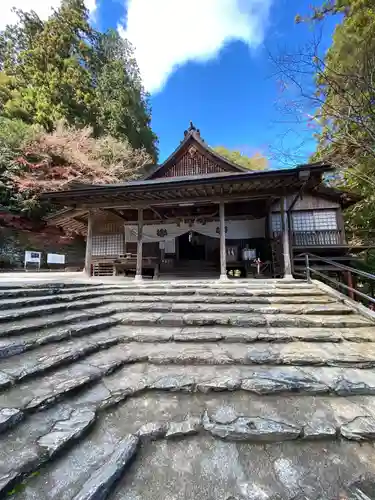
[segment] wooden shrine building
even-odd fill
[[[298,255],[307,251],[325,256],[344,259],[348,250],[345,237],[342,210],[357,201],[355,196],[324,186],[322,176],[332,168],[328,165],[317,163],[284,170],[249,171],[228,161],[209,148],[200,136],[200,132],[191,124],[179,146],[162,165],[154,167],[151,172],[141,180],[111,185],[84,185],[65,191],[46,193],[43,197],[64,208],[49,219],[49,223],[85,235],[87,239],[85,269],[96,276],[113,275],[129,275],[138,280],[146,276],[215,277],[263,275],[273,277],[291,276],[298,267]]]

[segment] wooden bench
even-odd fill
[[[115,257],[95,257],[92,261],[92,275],[101,277],[108,276],[113,276],[126,275],[128,271],[136,272],[136,264],[137,260],[136,255],[132,254],[125,254],[127,255]],[[153,274],[153,278],[156,279],[159,275],[159,260],[155,257],[144,257],[142,260],[142,270],[151,270]]]

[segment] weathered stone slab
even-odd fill
[[[196,434],[201,430],[202,426],[202,417],[187,416],[182,422],[171,422],[168,424],[167,431],[165,435],[166,439],[174,438]]]
[[[286,392],[297,393],[307,393],[316,394],[329,392],[329,387],[325,384],[315,378],[306,376],[304,373],[295,368],[295,375],[286,373],[281,370],[279,371],[275,370],[268,372],[254,373],[252,377],[241,381],[241,389],[259,394],[274,394]]]
[[[284,327],[271,327],[259,333],[258,339],[259,341],[289,342],[295,341],[316,342],[340,342],[344,340],[342,329],[322,328],[312,327],[308,328],[290,327],[282,328]]]
[[[95,413],[92,409],[78,408],[80,409],[73,410],[70,416],[67,420],[59,421],[57,422],[49,433],[41,437],[38,441],[38,445],[48,453],[49,457],[53,456],[61,450],[66,444],[76,440],[82,436],[93,424],[96,418]]]
[[[9,436],[4,433],[1,437],[0,488],[0,496],[5,498],[5,493],[31,472],[38,470],[41,466],[62,450],[66,450],[69,446],[82,437],[84,432],[90,428],[95,419],[95,412],[91,409],[82,407],[78,409],[58,407],[24,420],[15,428]]]
[[[82,358],[101,349],[108,348],[127,340],[121,330],[110,328],[117,324],[117,320],[109,319],[99,320],[99,324],[94,321],[89,324],[85,324],[82,329],[78,324],[77,329],[67,330],[63,331],[63,334],[70,337],[76,335],[80,338],[56,344],[44,345],[40,347],[33,345],[34,350],[23,354],[17,357],[17,363],[12,359],[0,360],[0,370],[15,380],[21,380],[30,376],[43,373],[49,369],[73,362]],[[86,335],[84,333],[108,327],[104,334],[100,332]],[[39,339],[35,342],[45,342],[45,338]]]
[[[42,383],[31,394],[24,391],[21,392],[20,407],[26,410],[31,411],[51,405],[70,393],[91,383],[98,379],[100,375],[97,371],[92,370],[91,373],[77,373],[75,376],[73,370],[69,378],[53,376],[44,383]]]
[[[7,430],[15,425],[23,419],[24,415],[21,411],[15,408],[4,408],[0,410],[0,433],[1,433]]]
[[[196,380],[194,376],[186,372],[186,374],[166,375],[157,377],[153,382],[149,379],[148,383],[149,383],[148,387],[151,389],[161,390],[182,391],[192,391],[195,385]]]
[[[358,441],[367,440],[373,440],[375,437],[375,419],[371,416],[358,416],[349,422],[345,424],[341,425],[340,430],[341,435],[347,439],[352,440]]]
[[[138,313],[130,312],[128,313],[122,313],[116,314],[116,318],[120,319],[123,324],[133,325],[137,325],[141,326],[144,325],[154,325],[158,322],[162,315],[161,313],[146,313],[140,314]],[[174,324],[170,326],[175,326]]]
[[[237,374],[228,372],[230,373],[214,376],[211,378],[201,380],[197,379],[196,382],[196,388],[199,392],[206,393],[213,391],[218,391],[216,392],[225,391],[233,391],[239,389],[241,385],[241,378]]]
[[[306,365],[315,365],[338,366],[350,365],[362,368],[370,368],[375,366],[375,344],[371,343],[362,344],[354,343],[337,344],[329,343],[320,344],[316,343],[309,344],[308,349],[305,342],[293,342],[284,344],[269,344],[263,345],[260,343],[248,350],[246,354],[246,363],[267,364]]]
[[[8,387],[14,383],[14,380],[8,375],[2,372],[0,372],[0,389],[4,389]]]
[[[308,424],[303,427],[303,438],[308,440],[323,439],[335,439],[338,433],[336,427],[331,423],[322,418],[320,419],[312,419]]]
[[[169,343],[163,346],[155,346],[150,349],[144,349],[144,355],[149,363],[158,364],[233,364],[233,360],[230,351],[221,347],[217,344],[191,343],[186,344],[182,350],[177,343]]]
[[[169,426],[165,423],[151,422],[142,425],[136,433],[137,436],[142,439],[148,439],[152,440],[159,439],[165,436],[166,433]]]
[[[169,301],[173,304],[187,304],[190,308],[194,305],[207,304],[231,304],[246,305],[253,304],[257,305],[274,304],[328,304],[337,303],[337,300],[323,295],[312,296],[308,295],[290,296],[289,294],[279,295],[268,295],[264,297],[256,295],[238,294],[236,289],[231,295],[225,295],[221,293],[217,295],[203,291],[201,293],[188,290],[181,290],[179,294],[174,290],[155,290],[153,294],[151,290],[144,290],[131,295],[127,291],[124,293],[116,293],[116,297],[121,297],[129,303],[150,302],[156,303]]]
[[[215,422],[219,424],[223,424],[225,425],[233,423],[238,417],[237,413],[236,412],[233,407],[229,406],[225,406],[218,408],[211,417],[211,419]]]
[[[75,496],[73,500],[103,500],[107,499],[112,487],[122,474],[137,450],[138,442],[138,438],[132,435],[126,437],[120,444],[115,452],[108,459],[105,464],[98,469],[85,484],[80,492]]]
[[[208,303],[201,302],[196,304],[189,304],[173,303],[172,311],[176,313],[185,313],[190,311],[202,313],[236,313],[247,314],[251,313],[256,314],[270,314],[315,315],[327,315],[334,314],[338,315],[349,314],[353,312],[351,308],[339,303],[317,304],[277,304],[272,305],[250,304],[243,303],[241,304],[216,304],[212,302]],[[150,311],[163,312],[163,307],[159,304],[150,304]],[[133,304],[129,307],[133,308],[138,307]],[[146,306],[143,303],[142,307]]]
[[[173,341],[178,342],[216,342],[221,340],[224,338],[224,334],[217,331],[213,328],[205,330],[203,326],[201,332],[199,328],[193,328],[189,330],[188,328],[184,328],[181,333],[177,333],[173,335]]]
[[[335,328],[348,328],[368,326],[374,326],[374,324],[369,320],[356,314],[343,316],[329,315],[325,316],[313,315],[295,316],[282,314],[274,315],[267,315],[265,317],[269,326],[274,327],[312,327]]]
[[[48,329],[56,328],[56,332],[49,332],[55,340],[60,340],[64,335],[59,328],[63,325],[70,325],[81,321],[85,321],[102,318],[109,315],[113,312],[111,308],[105,306],[92,309],[86,309],[83,311],[65,313],[56,313],[36,318],[29,318],[8,323],[3,323],[0,335],[1,338],[15,336],[23,334],[28,334],[32,332],[41,332],[41,330],[45,330],[48,336]]]
[[[98,306],[102,306],[104,302],[110,302],[110,299],[97,298],[88,300],[69,303],[55,304],[50,304],[47,309],[36,306],[32,307],[22,307],[22,309],[12,309],[8,311],[0,311],[0,323],[35,317],[39,317],[43,315],[48,315],[65,311],[76,310]]]
[[[226,424],[219,424],[210,420],[206,413],[203,419],[204,429],[209,432],[214,436],[224,440],[235,441],[270,442],[277,442],[296,439],[301,436],[302,428],[290,424],[285,422],[281,422],[256,416],[254,417],[239,417],[233,422]]]

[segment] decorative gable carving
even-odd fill
[[[180,159],[177,163],[163,170],[155,177],[172,177],[185,176],[202,175],[224,172],[227,171],[212,160],[199,152],[195,146],[191,146],[185,154]]]

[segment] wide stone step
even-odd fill
[[[84,361],[48,374],[44,378],[25,381],[3,393],[0,397],[0,409],[13,408],[28,413],[50,406],[63,397],[73,398],[75,408],[88,403],[97,409],[108,407],[148,390],[155,391],[209,392],[242,390],[253,394],[268,395],[285,393],[293,394],[335,394],[339,396],[375,394],[375,371],[352,368],[345,362],[345,367],[297,366],[232,366],[222,364],[224,357],[218,358],[218,354],[206,349],[199,354],[190,352],[189,356],[173,357],[177,364],[164,364],[164,361],[172,361],[170,351],[161,362],[162,353],[154,353],[152,362],[140,362],[127,367],[126,362],[130,362],[130,357],[125,358],[121,353],[102,352],[90,356]],[[179,364],[199,360],[204,364],[194,366]],[[214,354],[219,365],[210,364],[209,356]],[[125,367],[111,375],[114,369],[125,365]],[[363,358],[357,366],[363,366]],[[337,360],[338,352],[335,359],[332,353],[331,358]],[[74,396],[78,389],[81,392]],[[316,365],[322,364],[321,359]]]
[[[28,307],[23,307],[19,309],[13,309],[2,311],[0,311],[0,323],[15,321],[28,318],[39,317],[44,315],[49,316],[50,314],[68,311],[92,308],[93,307],[98,307],[112,303],[111,296],[105,296],[100,298],[90,299],[65,303],[51,304],[44,308],[36,306]]]
[[[106,375],[125,365],[135,363],[138,359],[143,362],[147,357],[140,355],[140,350],[135,353],[134,349],[120,349],[114,352],[113,347],[109,349],[92,354],[81,360],[75,362],[65,367],[59,368],[52,372],[42,374],[38,377],[28,380],[23,381],[0,394],[0,408],[14,408],[19,409],[27,413],[52,405],[60,399],[66,396],[84,388],[96,382]],[[14,383],[14,380],[4,373],[0,372],[1,382],[6,376],[10,381],[10,383]],[[137,368],[133,366],[134,373],[137,373]],[[137,345],[142,347],[142,343]]]
[[[56,312],[48,314],[48,309],[46,309],[46,313],[37,318],[33,317],[22,317],[18,320],[13,319],[12,321],[2,323],[2,327],[0,331],[0,338],[16,336],[39,331],[42,336],[44,331],[53,329],[65,325],[69,329],[69,325],[83,321],[93,320],[108,317],[122,309],[118,307],[112,308],[108,306],[100,306],[93,309],[89,308],[82,311],[62,312],[56,313]],[[56,336],[59,336],[59,330],[55,330]],[[53,330],[50,334],[54,335]]]
[[[31,307],[47,305],[57,303],[65,303],[83,300],[110,296],[111,300],[116,301],[125,301],[131,303],[138,303],[169,302],[177,304],[252,304],[320,304],[337,303],[336,299],[323,295],[301,295],[296,296],[287,294],[285,295],[273,295],[261,296],[256,294],[250,295],[243,295],[239,293],[232,295],[222,295],[204,294],[200,295],[196,292],[179,295],[160,294],[156,290],[155,294],[149,294],[137,293],[133,295],[110,289],[72,293],[44,295],[32,297],[20,297],[10,298],[6,300],[0,300],[0,310],[4,310],[15,309],[23,307]]]
[[[274,286],[269,286],[239,285],[227,287],[222,286],[216,287],[210,286],[210,287],[197,284],[194,286],[173,286],[170,284],[160,286],[156,286],[155,281],[147,285],[134,285],[128,286],[120,285],[101,285],[77,288],[73,287],[26,288],[14,289],[0,291],[0,300],[16,298],[47,297],[51,296],[60,297],[67,295],[79,295],[85,297],[96,296],[101,293],[108,294],[121,294],[125,296],[141,295],[156,296],[166,295],[177,296],[197,295],[202,296],[226,296],[230,295],[237,296],[293,296],[303,295],[308,296],[326,296],[326,294],[313,285],[297,286],[293,288],[282,288]]]
[[[375,371],[352,368],[306,366],[302,367],[288,366],[253,366],[239,365],[235,366],[215,365],[196,365],[193,369],[189,366],[175,365],[155,366],[144,363],[139,363],[131,366],[125,366],[116,372],[105,377],[94,386],[87,389],[73,398],[76,405],[91,404],[97,409],[111,406],[128,398],[149,391],[159,391],[191,393],[205,393],[225,391],[244,391],[248,393],[266,396],[282,394],[291,396],[299,394],[309,395],[320,394],[329,394],[338,396],[375,395]]]
[[[191,351],[195,344],[199,352],[199,343],[224,341],[222,349],[226,349],[225,344],[253,343],[255,350],[266,342],[294,342],[333,343],[342,342],[347,338],[353,341],[353,334],[339,330],[333,333],[328,330],[312,329],[285,329],[269,328],[249,330],[234,327],[230,328],[173,328],[165,329],[161,327],[113,327],[119,320],[106,318],[94,321],[79,323],[67,329],[62,328],[54,332],[38,332],[34,337],[29,334],[26,338],[11,338],[7,341],[0,341],[0,372],[2,376],[2,386],[6,387],[23,379],[38,375],[58,366],[72,363],[93,353],[117,344],[130,344],[132,349],[136,349],[138,343],[144,343],[142,357],[165,347],[155,343],[172,343],[174,350],[178,342],[184,342],[183,350]],[[365,341],[367,341],[366,333],[375,339],[375,327],[369,332],[364,332]],[[355,342],[363,340],[356,333]],[[134,361],[140,361],[138,354]],[[355,343],[355,349],[359,350],[359,346]],[[164,349],[168,351],[169,347],[167,344]]]
[[[83,333],[78,324],[77,330],[72,330],[72,335],[76,334],[78,338],[69,340],[55,344],[44,345],[40,347],[35,346],[33,352],[26,352],[19,354],[16,358],[12,357],[0,360],[0,371],[3,376],[5,375],[11,379],[13,383],[36,375],[43,374],[49,370],[58,366],[72,363],[90,354],[117,344],[123,341],[123,337],[120,332],[109,329],[117,322],[114,320],[96,324],[98,323],[85,324]],[[106,331],[87,335],[86,331],[94,331],[103,329],[104,327]]]
[[[206,342],[242,343],[303,341],[308,342],[341,342],[345,340],[355,342],[375,342],[375,327],[354,329],[348,328],[325,329],[321,328],[278,328],[268,327],[250,328],[214,326],[210,327],[172,327],[166,328],[162,326],[136,327],[123,325],[114,327],[121,321],[117,318],[107,317],[88,320],[54,328],[43,329],[7,338],[0,339],[0,359],[6,359],[28,351],[37,349],[35,356],[46,358],[47,363],[55,364],[70,362],[71,352],[64,353],[64,347],[55,347],[75,337],[85,337],[77,346],[77,351],[75,359],[85,356],[92,348],[90,344],[97,342],[100,349],[113,343],[144,342],[152,343],[157,342],[193,342],[197,343]],[[24,367],[21,357],[10,361],[12,365],[16,364]],[[35,373],[45,365],[37,361]],[[81,350],[81,343],[87,343],[88,351]],[[31,355],[25,355],[26,362],[31,363]],[[8,386],[8,377],[2,381]],[[42,351],[40,346],[49,346]],[[76,347],[72,341],[71,348]],[[24,368],[19,368],[21,373]]]
[[[242,282],[223,284],[217,281],[212,282],[208,281],[188,281],[182,282],[178,281],[166,282],[151,281],[149,282],[133,284],[134,282],[122,285],[121,288],[124,292],[134,292],[145,293],[149,292],[156,293],[164,291],[175,293],[194,292],[197,290],[201,293],[228,293],[234,291],[247,291],[256,293],[277,291],[276,292],[290,293],[297,290],[308,293],[315,292],[319,293],[319,289],[314,285],[305,283],[285,284],[269,284],[253,282],[250,283]]]
[[[163,295],[176,297],[181,296],[193,295],[205,297],[206,296],[228,296],[251,297],[256,296],[263,297],[273,296],[277,297],[282,296],[299,296],[303,295],[307,297],[314,296],[326,296],[326,294],[314,286],[310,286],[305,288],[295,288],[289,289],[270,287],[261,287],[255,288],[252,286],[239,286],[227,288],[221,287],[209,287],[203,288],[199,286],[189,287],[163,287],[155,288],[153,283],[153,287],[123,287],[120,294],[132,296],[134,295],[147,296],[159,296]]]
[[[0,291],[17,290],[42,289],[53,289],[72,288],[70,287],[79,288],[89,288],[89,287],[101,285],[90,280],[84,281],[85,280],[74,282],[58,281],[54,280],[50,281],[38,281],[38,277],[36,280],[27,281],[17,284],[14,282],[0,281]],[[3,279],[1,275],[0,276]]]
[[[256,295],[242,295],[239,293],[232,295],[219,295],[207,294],[199,295],[197,292],[173,296],[166,293],[145,294],[137,293],[133,295],[116,290],[110,290],[102,290],[74,293],[66,293],[62,295],[44,295],[33,297],[22,297],[10,298],[6,300],[0,300],[0,310],[13,309],[23,307],[32,307],[64,302],[75,302],[73,301],[110,296],[114,301],[139,302],[163,302],[205,304],[205,303],[220,304],[304,304],[316,304],[337,303],[336,299],[323,295],[306,296],[301,294],[297,296],[289,295],[271,295],[264,296]]]
[[[223,315],[225,311],[242,313],[269,314],[316,314],[325,315],[334,314],[339,315],[352,313],[352,309],[345,305],[338,302],[323,304],[300,305],[296,304],[265,305],[257,304],[244,304],[188,303],[159,302],[127,301],[125,297],[109,294],[89,299],[79,300],[75,300],[72,296],[69,302],[53,303],[44,308],[39,305],[25,307],[20,304],[19,308],[0,310],[0,323],[10,322],[44,315],[48,316],[51,314],[67,311],[78,310],[96,307],[110,306],[119,310],[127,311],[137,313],[142,312],[148,312],[163,313],[174,312],[182,314],[192,312],[203,313],[207,312],[207,315],[219,313]]]
[[[22,297],[10,298],[6,300],[0,300],[0,310],[7,310],[27,307],[46,306],[64,303],[76,303],[77,301],[104,297],[111,296],[117,291],[113,290],[97,290],[95,291],[87,291],[75,293],[58,294],[44,295],[32,297]]]
[[[93,284],[81,284],[80,286],[72,285],[60,286],[52,285],[47,287],[43,286],[36,287],[34,286],[26,286],[18,288],[0,288],[0,299],[47,296],[52,295],[58,296],[68,294],[83,293],[92,293],[104,291],[113,291],[122,290],[123,286],[120,284],[115,285]]]
[[[179,342],[216,342],[220,341],[234,343],[279,342],[291,342],[301,340],[307,342],[341,342],[345,340],[355,342],[375,342],[375,325],[356,329],[350,328],[321,328],[317,327],[305,328],[261,327],[246,328],[231,326],[170,327],[166,329],[162,326],[146,326],[134,327],[122,325],[110,329],[111,333],[121,336],[123,342],[168,342],[172,341]]]
[[[155,302],[137,302],[129,301],[127,304],[127,311],[132,312],[168,313],[168,312],[185,314],[186,313],[236,313],[247,314],[251,313],[258,314],[277,314],[306,315],[344,315],[353,313],[353,309],[343,304],[336,303],[304,305],[294,304],[275,304],[271,305],[253,304],[191,303]],[[119,299],[114,296],[112,303],[118,302],[123,303],[123,299]]]
[[[283,344],[273,343],[261,343],[247,347],[243,344],[201,344],[189,343],[183,344],[171,342],[163,344],[133,343],[116,345],[105,350],[86,356],[80,361],[28,381],[22,382],[0,395],[0,408],[14,408],[29,411],[51,404],[61,397],[96,381],[122,366],[131,364],[134,375],[144,370],[141,365],[146,362],[151,365],[166,367],[173,365],[181,365],[186,367],[186,372],[193,375],[199,365],[212,365],[216,370],[218,366],[279,366],[324,367],[336,367],[345,368],[341,373],[344,378],[346,368],[366,369],[375,367],[375,344],[341,343],[337,344],[329,343],[308,344],[304,342],[295,342]],[[8,366],[9,373],[16,374],[18,367],[11,372],[12,367]],[[30,364],[25,368],[32,372],[34,366]],[[46,369],[50,368],[48,360],[44,360]],[[123,382],[128,386],[131,379],[127,378]],[[144,384],[138,381],[138,385],[143,388]],[[8,376],[4,371],[3,377]],[[372,377],[375,371],[371,370]]]
[[[367,327],[375,325],[369,320],[356,314],[338,315],[317,315],[312,314],[308,315],[266,314],[220,313],[219,312],[193,313],[184,314],[180,313],[170,313],[130,312],[117,314],[116,317],[120,319],[122,323],[127,325],[144,326],[161,325],[167,327],[171,326],[175,327],[184,326],[236,326],[249,328],[254,327],[263,327],[267,326],[276,327],[294,327],[301,328],[320,327],[335,328],[358,327]]]
[[[106,330],[118,324],[120,320],[109,317],[99,317],[91,319],[86,315],[77,322],[73,321],[64,326],[58,326],[50,328],[41,328],[34,331],[7,338],[0,338],[0,359],[11,357],[16,355],[39,347],[43,345],[59,342],[74,337],[82,337],[98,331]]]

